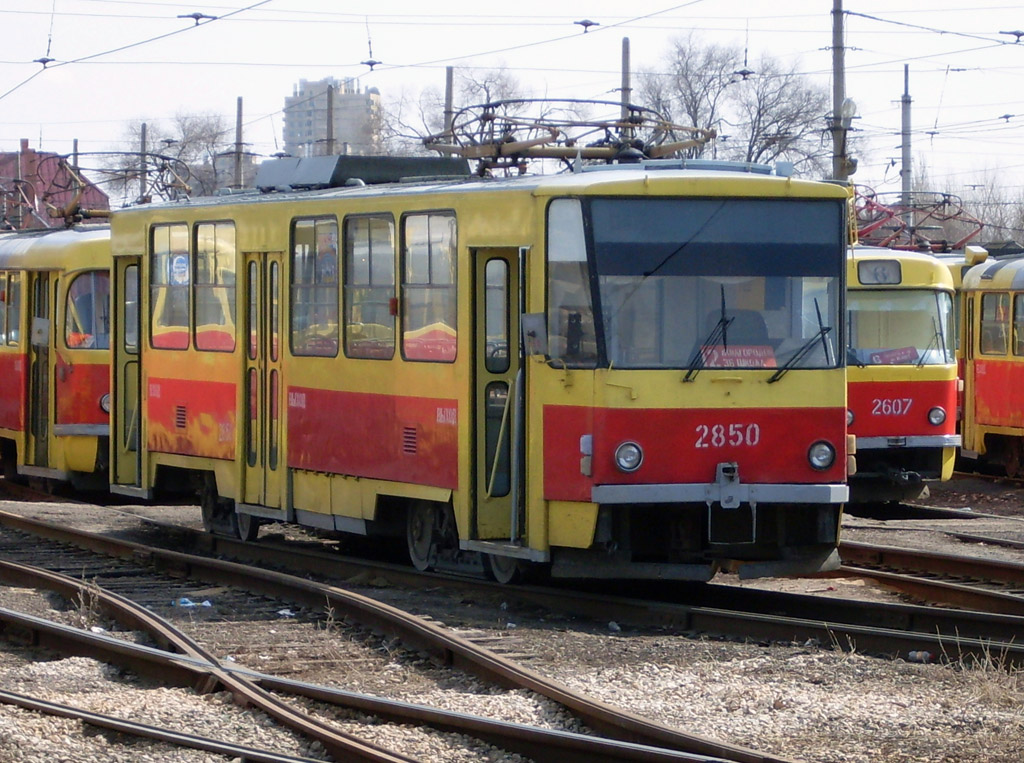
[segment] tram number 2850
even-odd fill
[[[760,426],[755,423],[730,423],[732,424],[697,425],[695,429],[696,437],[695,448],[719,448],[728,446],[735,447],[759,445],[760,439]]]
[[[908,414],[913,402],[912,398],[881,399],[877,398],[872,400],[872,416],[899,416]]]

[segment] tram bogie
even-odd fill
[[[396,537],[418,568],[473,566],[507,582],[536,567],[565,576],[707,579],[722,568],[747,576],[805,573],[834,567],[848,462],[842,314],[845,296],[845,192],[836,186],[757,174],[675,169],[653,165],[504,180],[459,178],[304,192],[252,194],[134,208],[113,215],[115,318],[122,318],[119,294],[138,290],[141,322],[114,328],[112,490],[150,497],[163,480],[199,485],[207,528],[254,538],[261,522],[293,522],[322,530]]]

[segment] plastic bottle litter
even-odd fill
[[[932,659],[932,655],[929,651],[910,651],[908,654],[908,658],[910,662],[929,663]]]
[[[282,617],[286,617],[289,618],[297,616],[292,610],[286,608],[286,609],[277,610],[277,614]]]

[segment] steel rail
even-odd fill
[[[971,585],[927,578],[919,576],[882,570],[844,565],[835,574],[850,577],[871,579],[886,588],[900,592],[922,601],[927,601],[1004,615],[1024,616],[1024,599],[1014,594],[987,590]]]
[[[5,560],[0,560],[0,576],[11,582],[49,588],[72,600],[74,595],[93,596],[109,615],[126,627],[144,630],[166,649],[171,649],[207,663],[208,677],[196,689],[202,693],[209,693],[219,684],[232,693],[237,703],[257,708],[290,729],[321,743],[328,752],[338,758],[385,763],[410,763],[413,759],[359,739],[295,709],[260,687],[221,668],[217,659],[195,641],[141,605],[97,586],[92,586],[59,573]]]
[[[289,694],[377,716],[394,722],[430,726],[438,730],[466,734],[511,751],[542,759],[546,757],[578,763],[637,761],[641,763],[712,763],[726,760],[576,733],[528,726],[336,689],[269,675],[236,665],[223,667],[225,671],[245,678],[268,690]],[[0,607],[0,633],[14,641],[66,655],[84,656],[120,666],[171,685],[189,687],[208,675],[208,661],[99,634]]]
[[[979,579],[1015,585],[1024,585],[1024,564],[974,557],[967,557],[937,552],[852,542],[845,542],[840,545],[840,554],[845,565],[875,565],[898,569],[955,576],[967,579]]]
[[[7,704],[42,713],[77,720],[92,726],[132,736],[159,741],[176,746],[201,750],[255,763],[323,763],[312,758],[282,754],[157,727],[138,722],[93,712],[63,704],[38,699],[0,689],[0,703]]]
[[[313,608],[332,607],[375,631],[400,638],[405,644],[428,652],[446,665],[466,671],[506,687],[530,690],[560,704],[593,729],[620,740],[730,760],[739,763],[789,763],[786,759],[702,736],[688,733],[573,691],[564,685],[494,653],[423,619],[367,597],[332,586],[317,583],[291,575],[219,560],[159,549],[0,511],[0,525],[117,557],[137,558],[156,567],[213,583],[228,584],[247,590],[304,604]]]

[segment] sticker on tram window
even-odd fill
[[[895,399],[874,399],[872,402],[872,415],[877,416],[899,416],[908,414],[914,400],[910,398],[897,398]]]
[[[907,364],[916,362],[919,358],[918,350],[913,347],[901,348],[877,352],[870,355],[871,363],[880,365],[891,364]]]
[[[697,425],[695,431],[697,436],[695,447],[701,449],[729,447],[750,447],[758,445],[760,441],[760,426],[755,423],[731,423],[733,424]]]

